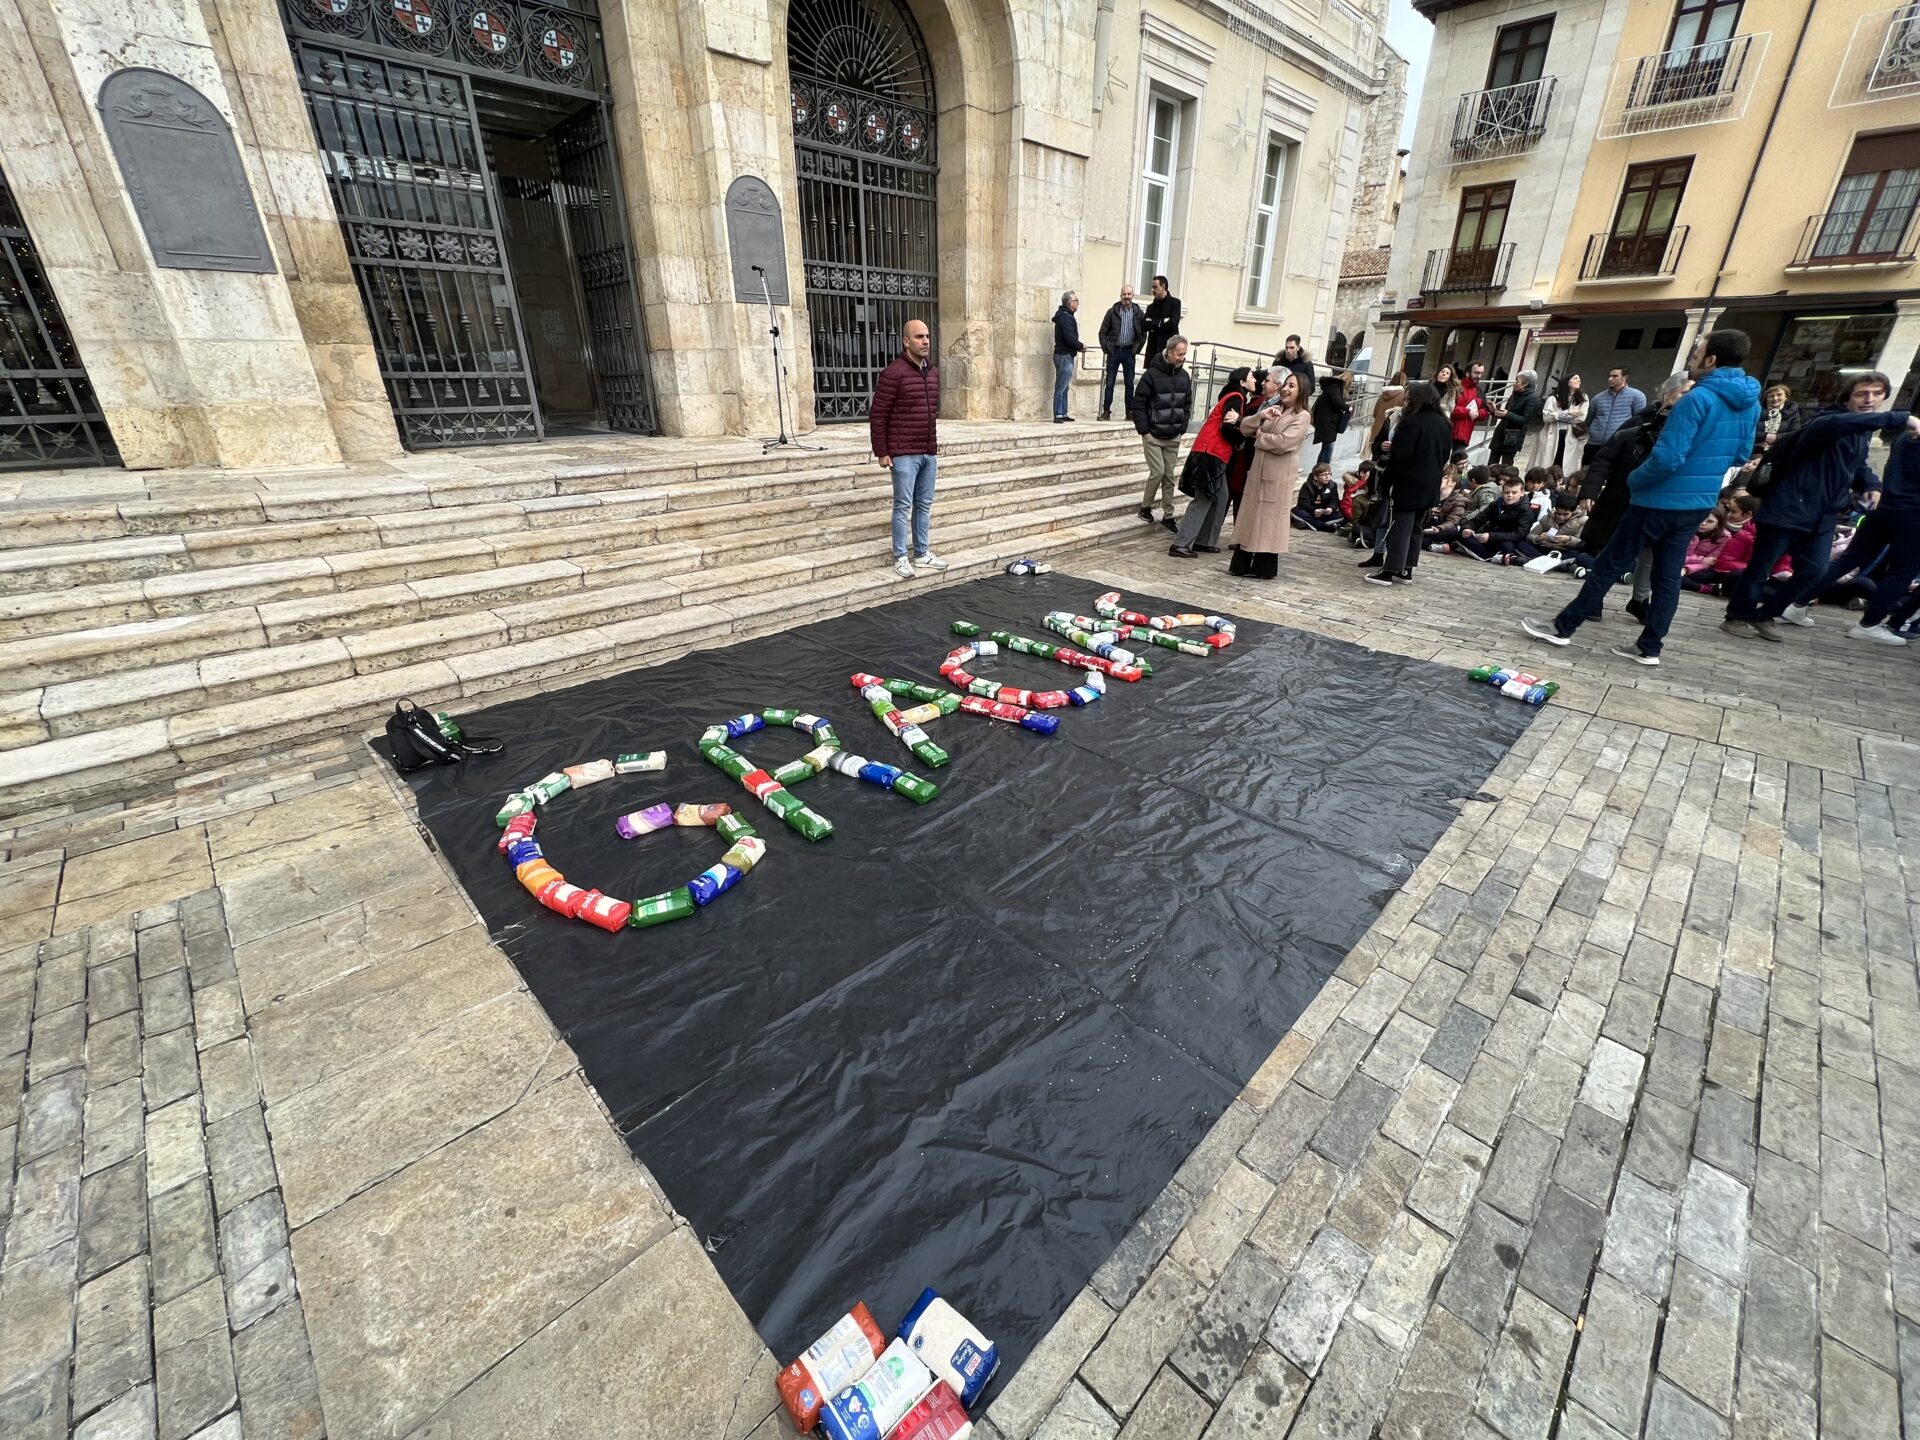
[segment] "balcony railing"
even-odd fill
[[[1912,263],[1920,253],[1920,211],[1910,211],[1901,224],[1897,215],[1889,220],[1868,216],[1861,210],[1843,210],[1809,216],[1788,270],[1884,266],[1888,267]]]
[[[1864,15],[1857,22],[1845,57],[1841,63],[1829,106],[1838,107],[1920,94],[1920,0],[1909,0],[1897,7]]]
[[[1515,244],[1508,242],[1502,244],[1459,249],[1441,248],[1428,251],[1421,289],[1425,293],[1467,292],[1472,291],[1489,292],[1506,288]]]
[[[1746,34],[1617,62],[1599,137],[1608,139],[1702,124],[1737,120],[1744,114],[1760,70],[1769,35]]]
[[[1550,76],[1513,85],[1463,94],[1457,102],[1450,149],[1455,165],[1513,155],[1531,148],[1544,134],[1558,79]]]
[[[1669,231],[1619,236],[1606,231],[1592,235],[1587,244],[1580,272],[1581,281],[1655,279],[1671,277],[1676,271],[1689,231],[1688,226],[1678,226]]]

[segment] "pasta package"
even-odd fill
[[[805,1433],[816,1426],[824,1402],[862,1377],[886,1346],[886,1339],[864,1302],[859,1302],[782,1372],[775,1383],[784,1405],[798,1432]]]

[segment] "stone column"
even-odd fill
[[[41,135],[57,127],[81,176],[73,194],[89,193],[89,204],[51,204],[42,174],[16,148],[14,133],[0,135],[0,157],[12,173],[23,157],[30,179],[18,199],[48,263],[49,279],[79,340],[97,391],[105,378],[107,419],[130,464],[195,462],[240,467],[337,462],[341,454],[284,275],[160,267],[153,259],[110,146],[97,102],[102,83],[121,67],[148,67],[191,84],[235,132],[242,107],[229,90],[200,7],[181,0],[118,7],[81,0],[25,0],[25,28],[54,113],[32,117]],[[146,370],[145,386],[126,378],[134,366]],[[91,245],[96,233],[107,242],[105,255]]]
[[[1548,317],[1545,312],[1531,313],[1518,317],[1519,332],[1510,373],[1516,375],[1523,369],[1537,368],[1536,338],[1540,330],[1545,327]]]
[[[1897,299],[1895,319],[1873,367],[1889,376],[1893,384],[1885,407],[1889,408],[1909,371],[1920,367],[1920,298],[1911,297]]]
[[[237,100],[236,131],[327,411],[343,457],[351,459],[385,458],[403,453],[360,292],[355,280],[280,16],[272,0],[203,0],[203,9],[225,83]]]
[[[1717,326],[1725,313],[1725,306],[1692,306],[1684,311],[1685,320],[1680,347],[1671,366],[1660,375],[1651,378],[1653,386],[1670,375],[1685,370],[1694,348],[1701,338]],[[1651,387],[1642,384],[1641,388],[1651,395]]]

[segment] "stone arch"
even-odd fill
[[[933,73],[939,153],[936,198],[940,362],[943,374],[943,413],[958,417],[1008,414],[1011,398],[1002,362],[1014,331],[1014,296],[1003,267],[1012,219],[1005,213],[1015,147],[1012,126],[1018,87],[1013,30],[1007,0],[901,0],[925,43]],[[787,0],[773,0],[771,11],[774,92],[784,95],[788,89]],[[790,166],[780,198],[791,214],[797,211],[797,192],[790,165],[794,146],[791,115],[783,106],[775,121]],[[794,389],[803,401],[813,393],[812,359],[802,338],[793,355]],[[795,284],[795,337],[807,336],[803,285]],[[789,224],[790,252],[796,264],[800,255],[797,216]]]

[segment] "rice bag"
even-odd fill
[[[571,783],[572,788],[577,789],[613,778],[615,773],[614,762],[604,759],[597,759],[563,767],[563,772]]]
[[[791,1421],[801,1433],[815,1428],[824,1401],[863,1376],[886,1346],[885,1338],[864,1302],[858,1303],[782,1372],[775,1383]]]
[[[910,1412],[935,1381],[927,1366],[914,1356],[906,1341],[895,1338],[859,1379],[824,1403],[818,1423],[829,1440],[881,1440]]]
[[[900,1325],[898,1335],[937,1377],[947,1382],[964,1406],[971,1406],[988,1384],[999,1363],[999,1350],[929,1286],[910,1309]]]
[[[664,770],[667,760],[666,752],[662,751],[626,753],[619,755],[614,762],[615,773],[621,775]]]
[[[972,1425],[966,1409],[946,1385],[937,1380],[888,1436],[886,1440],[967,1440],[972,1434]]]

